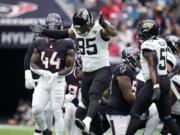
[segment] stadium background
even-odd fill
[[[1,0],[0,3],[0,63],[1,61],[0,70],[0,75],[1,79],[0,86],[0,123],[7,123],[7,120],[12,117],[16,111],[18,104],[20,100],[31,101],[33,91],[25,89],[24,82],[24,58],[27,48],[32,42],[32,34],[29,29],[29,25],[38,21],[43,23],[46,16],[51,12],[57,12],[63,17],[64,23],[67,27],[71,25],[71,18],[74,12],[80,7],[87,8],[90,10],[95,19],[97,19],[101,10],[105,18],[118,28],[118,36],[111,39],[109,46],[109,50],[112,62],[116,62],[121,55],[121,50],[127,46],[131,46],[140,48],[139,44],[135,41],[135,27],[138,21],[145,18],[153,18],[159,23],[161,30],[161,36],[163,37],[167,35],[172,34],[180,36],[180,0],[45,0],[46,2],[43,0]]]

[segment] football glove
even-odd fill
[[[41,75],[45,80],[49,82],[52,78],[53,76],[51,72],[46,70],[43,70]]]
[[[41,33],[43,32],[43,28],[44,28],[42,24],[31,24],[30,26],[30,30],[34,33],[42,34]]]
[[[100,12],[99,19],[99,24],[104,28],[106,28],[107,24],[104,19],[103,14],[102,16],[102,12]]]
[[[151,97],[152,102],[157,101],[160,99],[161,92],[160,89],[159,84],[157,84],[153,86],[153,92],[152,99]]]
[[[70,102],[74,100],[73,99],[75,98],[75,95],[70,94],[66,94],[65,96],[65,100],[66,102]]]
[[[25,87],[28,89],[33,89],[34,87],[34,81],[32,77],[32,74],[30,70],[25,70]]]

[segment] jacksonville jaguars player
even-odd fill
[[[149,107],[148,111],[149,109],[149,114],[146,118],[146,122],[145,124],[144,131],[143,135],[149,135],[153,134],[153,133],[157,127],[159,125],[160,121],[158,113],[157,108],[154,103]],[[176,59],[174,55],[172,53],[168,52],[167,53],[167,65],[168,73],[171,72],[172,68],[173,70],[176,64]],[[145,84],[145,80],[142,72],[140,69],[140,72],[137,74],[136,79],[137,82],[136,87],[137,85],[136,90],[137,95],[138,93],[144,85]],[[171,84],[171,88],[172,90],[172,86]]]
[[[38,39],[33,43],[34,47],[33,54],[32,54],[30,67],[33,72],[41,76],[40,77],[40,78],[33,94],[32,111],[35,121],[41,129],[42,132],[43,130],[43,135],[51,135],[51,133],[47,128],[46,122],[45,121],[44,114],[45,108],[49,101],[50,101],[52,110],[55,120],[55,127],[56,135],[62,135],[64,130],[64,127],[63,114],[61,109],[64,101],[65,87],[66,83],[65,82],[65,75],[66,75],[71,72],[72,69],[74,64],[74,44],[72,40],[57,40],[47,37],[48,38],[43,37]],[[47,16],[45,27],[48,29],[50,29],[55,30],[53,29],[59,30],[63,28],[62,21],[60,15],[56,14],[54,14],[54,17]]]
[[[170,79],[171,78],[176,74],[180,72],[180,38],[174,35],[168,35],[170,36],[166,36],[165,40],[168,46],[168,50],[172,53],[173,53],[176,58],[177,63],[176,64],[175,68],[173,69],[169,75]]]
[[[110,74],[111,76],[109,65],[110,67],[109,58],[108,45],[110,37],[118,35],[115,29],[110,23],[106,22],[101,13],[98,21],[94,22],[93,18],[89,11],[85,9],[80,9],[74,13],[73,18],[73,23],[71,28],[64,30],[58,30],[54,31],[46,29],[44,29],[42,25],[36,24],[31,25],[30,29],[35,33],[39,33],[50,37],[55,39],[59,39],[71,37],[75,37],[77,41],[81,54],[83,66],[83,72],[82,87],[81,91],[85,106],[88,108],[88,113],[83,121],[79,119],[75,121],[77,126],[85,132],[88,133],[90,128],[90,124],[93,118],[99,110],[99,101],[101,98],[104,91],[108,87],[110,80]]]
[[[145,80],[145,84],[138,94],[135,102],[132,109],[131,110],[131,119],[127,130],[126,135],[134,135],[140,125],[140,117],[142,113],[146,111],[152,103],[154,101],[156,105],[158,110],[160,119],[164,122],[165,125],[169,128],[172,135],[179,135],[180,131],[177,126],[175,122],[173,122],[170,113],[170,103],[169,98],[170,82],[168,77],[167,76],[167,64],[166,66],[167,60],[167,46],[166,41],[161,38],[158,37],[159,33],[159,27],[157,23],[153,20],[152,20],[146,19],[148,20],[143,20],[139,22],[138,27],[138,32],[139,38],[142,43],[141,48],[141,54],[140,59],[143,75]],[[163,104],[166,103],[166,105]]]
[[[129,123],[130,117],[130,110],[136,98],[135,94],[133,92],[132,87],[133,83],[136,79],[136,72],[140,67],[139,58],[140,60],[140,51],[135,48],[129,47],[122,51],[122,58],[124,61],[123,63],[116,65],[116,66],[113,71],[112,76],[112,80],[110,88],[110,95],[107,104],[107,116],[109,123],[110,123],[113,135],[124,135],[126,132]]]

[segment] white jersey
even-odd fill
[[[86,72],[91,72],[106,66],[110,66],[109,60],[109,56],[108,45],[109,41],[104,41],[106,40],[102,39],[100,32],[102,28],[97,20],[94,25],[88,33],[87,35],[83,36],[78,34],[76,30],[72,27],[74,26],[72,24],[71,28],[75,34],[77,40],[78,46],[79,44],[79,49],[81,52],[82,63],[83,67],[83,71]]]
[[[150,78],[150,73],[148,63],[146,59],[147,58],[144,58],[143,54],[143,50],[146,49],[154,51],[156,51],[158,59],[157,70],[159,76],[167,75],[167,46],[166,41],[160,38],[156,39],[158,40],[148,40],[143,43],[141,47],[141,56],[140,63],[141,61],[142,70],[144,78],[146,81],[150,79],[151,77]]]
[[[172,54],[173,53],[167,52],[167,63],[171,65],[172,66],[172,70],[176,65],[176,57]]]
[[[171,113],[174,114],[180,115],[180,95],[178,91],[174,85],[173,81],[174,82],[177,83],[180,87],[180,75],[175,75],[171,80],[171,88],[177,99],[176,101],[171,108]]]

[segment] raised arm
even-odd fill
[[[62,39],[67,38],[71,37],[70,38],[75,36],[75,35],[72,29],[71,28],[67,29],[59,30],[51,30],[47,29],[41,24],[32,24],[31,26],[30,24],[30,29],[32,32],[44,35],[54,39]]]
[[[109,38],[111,36],[116,36],[117,34],[117,32],[114,26],[113,26],[109,23],[106,22],[103,17],[102,13],[100,13],[99,22],[99,23],[103,28],[101,31],[101,35],[105,38]]]

